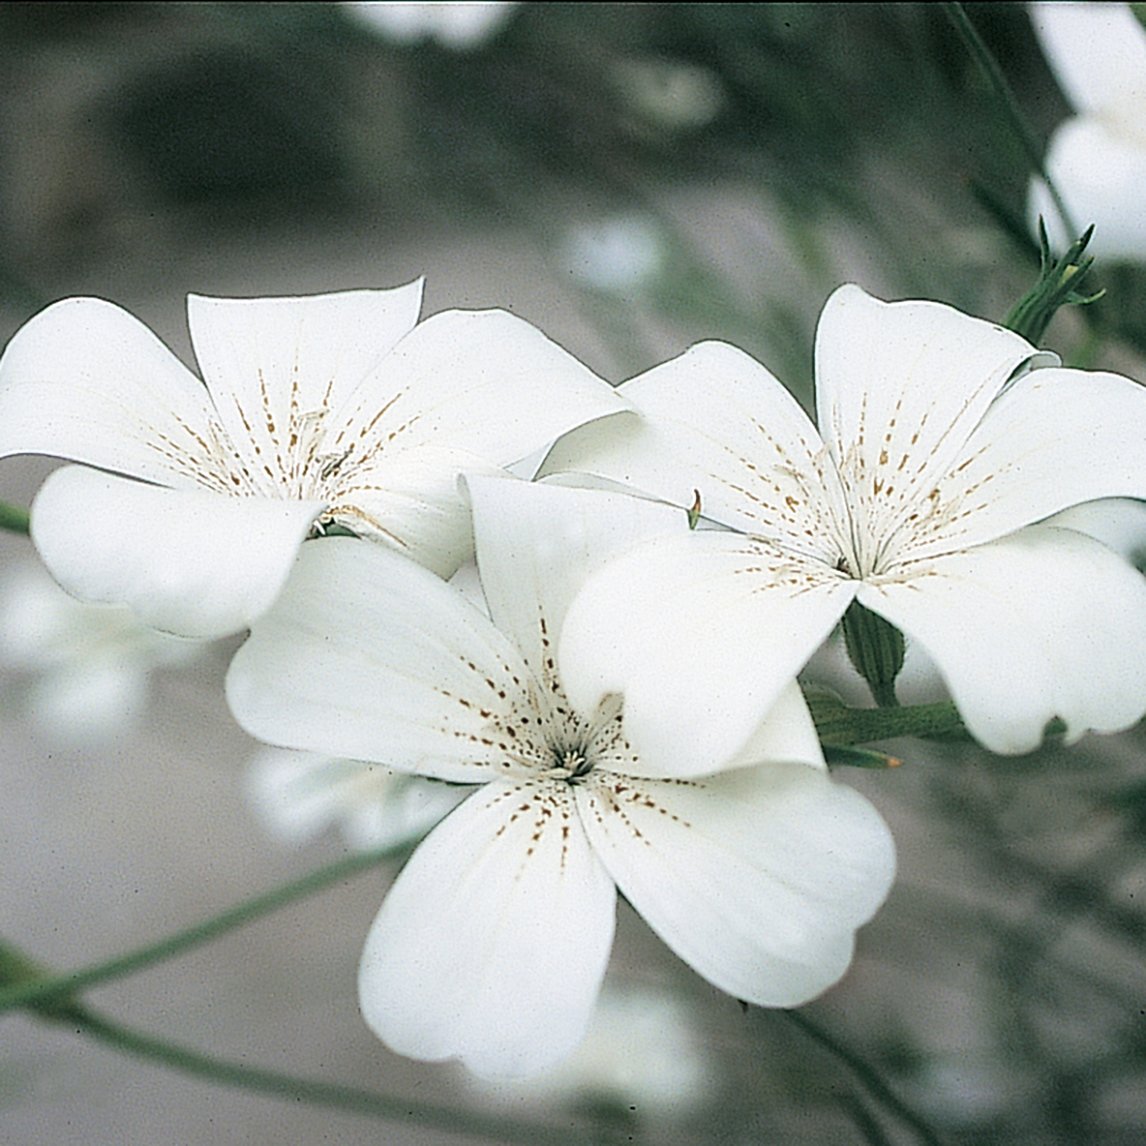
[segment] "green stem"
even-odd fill
[[[0,990],[0,1012],[14,1008],[36,1006],[38,1010],[49,1001],[64,999],[98,983],[126,975],[179,954],[290,903],[392,858],[405,849],[391,848],[351,856],[313,872],[299,879],[246,901],[208,920],[111,960],[71,973],[49,977],[12,948],[0,941],[0,982],[5,989]]]
[[[848,746],[910,735],[925,738],[943,738],[966,735],[966,730],[954,704],[949,701],[890,708],[850,708],[832,694],[809,690],[806,696],[819,737],[826,746]]]
[[[29,534],[29,514],[27,510],[0,501],[0,529],[25,535]]]
[[[872,1096],[914,1130],[920,1140],[930,1146],[942,1146],[942,1140],[923,1118],[906,1105],[888,1086],[877,1071],[861,1057],[804,1014],[791,1010],[782,1010],[780,1014],[850,1069]]]
[[[221,1084],[297,1102],[325,1106],[355,1114],[403,1122],[412,1121],[449,1132],[482,1137],[498,1142],[571,1144],[585,1142],[584,1131],[561,1131],[552,1127],[499,1118],[477,1111],[456,1109],[390,1097],[342,1085],[306,1079],[209,1056],[195,1050],[141,1033],[85,1009],[79,1009],[65,1021],[80,1034],[91,1037],[121,1052],[165,1065],[178,1071]]]
[[[996,96],[1000,101],[1025,153],[1032,170],[1042,178],[1047,186],[1066,233],[1072,237],[1079,233],[1055,184],[1046,169],[1039,140],[1029,124],[998,63],[968,17],[962,3],[953,2],[942,4],[947,15]]]
[[[65,1009],[44,1017],[120,1051],[212,1082],[296,1102],[324,1106],[355,1114],[404,1122],[409,1121],[455,1133],[484,1136],[498,1142],[571,1144],[584,1141],[584,1135],[559,1131],[551,1127],[498,1118],[478,1111],[456,1109],[391,1097],[348,1086],[304,1078],[221,1059],[129,1028],[76,1003]]]

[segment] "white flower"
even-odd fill
[[[207,645],[156,632],[143,626],[126,607],[81,604],[58,587],[39,563],[31,560],[10,567],[0,584],[0,661],[8,668],[32,677],[26,700],[31,715],[56,738],[80,745],[109,740],[131,727],[142,715],[148,698],[150,673],[158,668],[184,664],[200,655]]]
[[[1116,259],[1137,260],[1146,258],[1146,212],[1142,208],[1142,189],[1146,179],[1146,31],[1126,4],[1053,2],[1030,4],[1029,10],[1040,44],[1063,90],[1078,114],[1055,128],[1043,163],[1061,195],[1077,229],[1097,225],[1087,252]],[[1038,177],[1031,183],[1029,212],[1032,224],[1041,213],[1056,247],[1063,250],[1077,235],[1067,235],[1046,185]]]
[[[636,114],[652,125],[670,130],[698,129],[710,123],[720,112],[726,101],[725,93],[717,76],[707,68],[682,61],[651,57],[623,59],[614,69],[615,80],[625,100]]]
[[[642,1120],[664,1114],[679,1116],[712,1096],[717,1076],[690,1008],[683,999],[651,986],[618,984],[605,981],[584,1040],[570,1058],[549,1071],[525,1080],[479,1081],[475,1090],[504,1102],[536,1101],[605,1104],[627,1108]]]
[[[402,287],[297,298],[187,300],[191,333],[204,381],[200,382],[138,321],[113,304],[90,298],[65,299],[35,316],[13,338],[0,361],[0,455],[43,452],[100,468],[65,467],[49,477],[31,509],[32,538],[51,572],[68,591],[85,600],[128,604],[148,625],[188,636],[215,637],[241,629],[272,603],[304,538],[335,525],[392,546],[446,576],[472,551],[468,512],[456,485],[459,472],[489,472],[529,455],[568,428],[621,407],[613,390],[530,325],[502,311],[446,311],[418,324],[421,282]]]
[[[589,582],[568,614],[560,654],[586,692],[570,691],[572,701],[623,690],[629,740],[641,754],[669,745],[699,761],[728,755],[856,600],[918,642],[937,667],[972,734],[996,752],[1018,752],[1036,747],[1049,720],[1060,717],[1070,735],[1125,728],[1146,710],[1146,581],[1119,556],[1083,532],[1044,520],[1070,506],[1106,497],[1146,497],[1146,390],[1123,376],[1052,367],[1022,371],[1037,351],[1018,335],[931,301],[883,303],[848,285],[830,297],[818,326],[815,357],[819,433],[786,389],[760,364],[728,344],[706,343],[620,387],[641,413],[577,431],[556,447],[546,469],[590,472],[688,507],[699,490],[703,514],[726,527],[658,540],[616,560]]]
[[[585,286],[604,292],[621,294],[650,283],[661,270],[665,259],[663,242],[651,220],[639,216],[619,215],[591,224],[581,224],[570,230],[561,256],[572,276]]]
[[[794,684],[783,692],[741,756],[715,775],[681,777],[677,760],[638,759],[626,741],[621,698],[612,695],[586,708],[570,703],[555,646],[565,610],[587,572],[644,538],[687,526],[675,510],[628,496],[481,478],[470,481],[479,566],[489,617],[444,583],[388,550],[335,540],[304,548],[280,600],[255,626],[228,673],[228,698],[241,725],[264,740],[380,762],[401,771],[480,786],[420,844],[395,882],[369,934],[360,969],[360,1000],[366,1022],[393,1050],[426,1061],[458,1057],[476,1074],[506,1076],[539,1073],[569,1054],[584,1034],[612,944],[616,889],[620,890],[679,956],[717,987],[754,1004],[792,1006],[813,997],[841,977],[852,956],[854,930],[875,912],[893,880],[894,851],[886,826],[866,801],[827,776],[806,708]],[[698,696],[694,716],[707,716]]]
[[[376,0],[345,0],[341,7],[352,17],[386,38],[401,44],[414,44],[427,39],[435,40],[447,48],[460,51],[476,47],[497,34],[518,5],[504,0],[500,2],[447,2],[431,3],[403,2],[389,3]]]
[[[247,765],[246,786],[251,805],[269,832],[287,842],[306,841],[330,826],[338,825],[349,846],[359,851],[393,846],[421,837],[466,795],[469,790],[393,771],[378,764],[284,749],[264,748]]]

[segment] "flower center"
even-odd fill
[[[553,752],[553,774],[556,779],[562,779],[571,784],[576,784],[591,772],[594,765],[586,745],[577,744],[570,746],[554,747]]]

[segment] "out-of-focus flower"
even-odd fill
[[[672,753],[640,758],[627,741],[621,696],[572,704],[555,646],[566,608],[587,574],[647,537],[688,528],[674,508],[619,494],[477,477],[469,481],[480,575],[490,615],[476,610],[450,586],[390,550],[336,540],[304,548],[280,600],[254,627],[228,675],[228,698],[239,723],[262,740],[384,763],[404,772],[480,786],[419,845],[391,889],[369,933],[359,972],[360,1001],[366,1022],[393,1050],[424,1060],[459,1058],[478,1075],[519,1077],[543,1071],[571,1053],[587,1028],[612,945],[617,888],[692,969],[735,997],[762,1005],[795,1006],[833,985],[851,961],[855,930],[878,909],[894,877],[894,849],[886,826],[866,800],[828,777],[807,710],[794,683],[782,692],[742,753],[699,774]],[[709,718],[698,696],[694,718]]]
[[[507,0],[500,2],[385,3],[372,0],[344,0],[341,6],[348,15],[385,38],[401,44],[413,44],[432,39],[447,48],[460,51],[476,47],[495,36],[506,23],[518,5]]]
[[[678,131],[703,128],[716,117],[724,103],[724,92],[716,75],[705,67],[681,61],[650,57],[624,60],[615,67],[616,82],[623,98],[640,123],[663,130]]]
[[[0,361],[0,455],[42,452],[87,464],[62,468],[50,476],[31,507],[32,538],[56,580],[82,600],[128,604],[150,626],[188,636],[215,637],[244,628],[275,599],[302,540],[337,526],[396,549],[446,576],[473,552],[468,510],[456,486],[459,472],[494,472],[529,455],[579,423],[623,408],[613,389],[529,324],[502,311],[446,311],[419,323],[421,281],[403,287],[296,298],[232,299],[188,297],[189,323],[203,382],[193,375],[137,320],[113,304],[89,297],[64,300],[36,315],[13,337]]]
[[[1146,580],[1121,557],[1083,532],[1045,520],[1068,507],[1111,497],[1146,498],[1146,389],[1122,376],[1050,366],[1031,370],[1037,350],[1014,333],[931,301],[881,302],[850,285],[831,296],[818,323],[815,358],[819,432],[785,388],[760,364],[726,343],[704,343],[620,387],[641,413],[573,433],[557,445],[545,467],[622,482],[684,508],[699,495],[703,514],[726,528],[657,539],[612,562],[589,580],[567,615],[560,651],[577,687],[569,695],[578,706],[614,691],[625,695],[627,736],[638,753],[692,752],[696,761],[722,758],[747,736],[790,678],[801,669],[855,601],[917,642],[938,668],[971,733],[996,752],[1020,752],[1037,746],[1050,719],[1061,718],[1069,736],[1126,728],[1146,712]]]
[[[1142,208],[1142,189],[1146,182],[1146,32],[1127,4],[1047,2],[1029,5],[1031,20],[1049,64],[1077,114],[1055,128],[1044,163],[1079,232],[1093,222],[1096,228],[1087,253],[1115,259],[1135,261],[1146,258],[1146,212]],[[1029,209],[1032,227],[1041,214],[1055,247],[1063,250],[1077,235],[1067,234],[1046,184],[1038,177],[1031,183]]]
[[[270,833],[287,842],[304,842],[330,827],[338,826],[349,846],[359,851],[388,847],[419,838],[470,793],[467,789],[397,772],[378,764],[285,749],[266,748],[257,753],[247,766],[246,785],[251,805]]]
[[[592,289],[607,293],[626,293],[651,282],[661,270],[664,262],[664,247],[658,231],[651,221],[639,216],[625,215],[577,225],[570,230],[562,252],[562,260],[576,281]]]
[[[714,1065],[710,1060],[690,1009],[684,1000],[656,988],[605,982],[584,1040],[568,1059],[555,1068],[531,1079],[495,1082],[484,1080],[475,1085],[480,1092],[501,1101],[516,1102],[526,1099],[541,1102],[621,1108],[641,1119],[664,1115],[679,1116],[704,1102],[711,1094],[716,1079]]]
[[[39,563],[31,560],[10,567],[0,582],[0,663],[31,678],[23,697],[30,715],[56,739],[80,745],[107,741],[129,729],[144,713],[149,692],[149,677],[154,669],[185,664],[202,654],[206,644],[160,633],[143,626],[129,609],[119,606],[85,604],[74,599],[57,586]]]

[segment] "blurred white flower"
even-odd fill
[[[1105,498],[1146,498],[1146,388],[1119,375],[1043,365],[1037,349],[1012,332],[931,301],[882,302],[849,284],[832,293],[819,320],[815,350],[817,427],[779,381],[748,355],[727,344],[707,342],[619,387],[641,414],[581,428],[558,443],[545,465],[550,472],[589,473],[687,508],[699,491],[703,513],[725,528],[656,539],[611,562],[587,582],[567,614],[559,653],[595,691],[624,693],[628,738],[638,753],[692,747],[703,759],[732,751],[855,603],[896,627],[935,663],[971,734],[995,752],[1024,752],[1038,745],[1051,718],[1063,720],[1068,738],[1126,728],[1146,713],[1146,581],[1122,557],[1084,532],[1126,533],[1131,527],[1086,513],[1059,523],[1052,514]]]
[[[1146,31],[1127,4],[1046,2],[1029,5],[1030,17],[1046,57],[1062,89],[1077,113],[1055,128],[1045,158],[1045,167],[1061,195],[1079,233],[1093,222],[1095,231],[1087,251],[1107,258],[1133,261],[1146,259],[1146,213],[1143,209],[1143,188],[1146,184]],[[1041,214],[1055,249],[1064,249],[1077,235],[1067,234],[1045,182],[1035,177],[1030,186],[1029,213],[1032,226]]]
[[[624,60],[616,66],[615,75],[622,97],[637,117],[648,125],[667,130],[687,130],[701,128],[714,120],[724,104],[724,93],[719,80],[713,72],[701,66],[677,60],[650,57]]]
[[[655,225],[648,219],[632,215],[621,215],[595,222],[576,225],[569,232],[561,254],[562,260],[575,280],[586,287],[608,293],[623,293],[647,284],[657,276],[664,263],[663,243]]]
[[[855,930],[878,909],[894,877],[894,847],[884,822],[862,796],[828,777],[809,714],[794,684],[782,692],[742,754],[691,772],[673,752],[639,759],[627,741],[620,696],[573,703],[555,645],[566,609],[586,575],[645,538],[688,529],[676,509],[622,494],[551,487],[504,478],[470,479],[478,564],[489,616],[475,609],[450,585],[387,549],[336,539],[304,548],[281,598],[256,625],[228,672],[227,697],[240,724],[263,740],[384,763],[409,773],[477,786],[420,844],[389,891],[368,936],[359,971],[359,999],[365,1021],[393,1050],[426,1061],[460,1058],[474,1073],[496,1077],[539,1074],[572,1053],[587,1029],[612,946],[617,888],[670,947],[699,974],[735,997],[768,1006],[797,1006],[841,978],[852,959]]]
[[[338,827],[349,846],[359,851],[393,846],[419,838],[470,793],[470,789],[397,772],[378,764],[285,749],[267,748],[258,752],[248,765],[244,780],[251,805],[269,833],[287,843],[305,842],[330,827]]]
[[[684,1000],[658,988],[605,982],[585,1038],[571,1056],[555,1068],[529,1079],[510,1081],[475,1080],[471,1085],[480,1093],[504,1102],[527,1100],[573,1106],[579,1104],[618,1106],[642,1119],[666,1115],[679,1116],[706,1101],[716,1084],[715,1073],[691,1008]]]
[[[20,689],[28,714],[58,741],[79,745],[105,742],[131,728],[144,714],[150,689],[148,676],[157,668],[186,664],[203,653],[207,643],[175,637],[144,627],[127,607],[81,603],[64,592],[37,561],[27,560],[8,568],[0,582],[0,660],[6,668],[30,677],[25,689]]]
[[[402,44],[413,44],[429,39],[451,49],[460,51],[476,47],[496,35],[508,20],[518,5],[512,2],[489,2],[389,3],[372,0],[344,0],[342,7],[350,16],[383,37]]]
[[[294,298],[226,299],[189,296],[188,316],[201,382],[137,320],[117,306],[95,298],[68,298],[38,313],[15,334],[0,360],[0,456],[38,452],[85,463],[61,468],[48,478],[31,507],[31,537],[56,580],[80,599],[127,605],[154,628],[193,637],[218,637],[244,628],[275,599],[303,540],[337,526],[393,548],[445,576],[473,553],[468,509],[456,485],[459,473],[494,473],[534,452],[574,425],[625,408],[611,387],[531,325],[503,311],[446,311],[419,322],[423,284]]]

